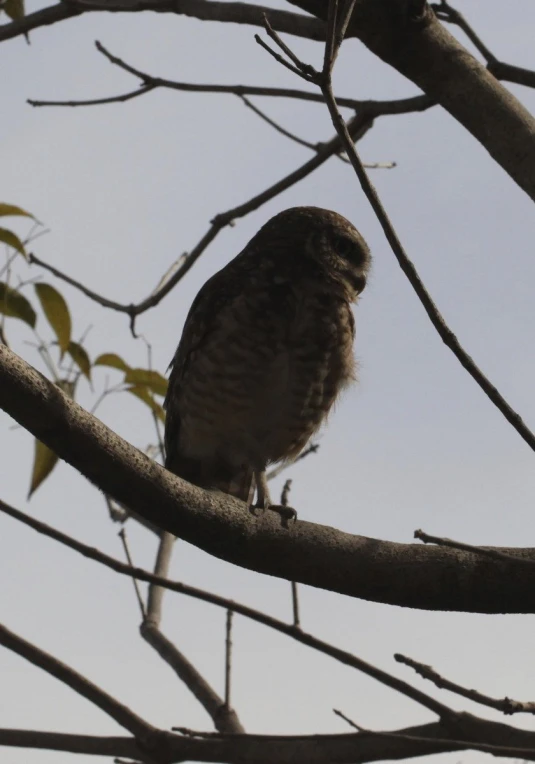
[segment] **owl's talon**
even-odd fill
[[[280,505],[273,505],[268,508],[279,513],[284,519],[296,521],[297,519],[297,511],[293,507]]]
[[[280,515],[282,527],[288,528],[290,521],[297,522],[297,511],[293,507],[273,504],[268,506],[268,509],[275,512]]]

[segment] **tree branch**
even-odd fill
[[[74,670],[54,657],[10,631],[4,626],[0,624],[0,644],[19,655],[61,681],[72,689],[78,694],[91,702],[111,717],[119,724],[130,732],[141,742],[149,743],[157,733],[157,729]]]
[[[473,749],[505,757],[533,760],[535,756],[535,734],[531,732],[484,720],[465,714],[458,714],[459,726],[468,738],[462,740],[455,738],[455,731],[440,723],[432,723],[390,732],[363,732],[355,734],[296,736],[247,735],[235,736],[216,736],[208,734],[192,734],[183,737],[162,732],[162,742],[153,751],[170,764],[186,761],[217,762],[223,764],[274,764],[292,764],[303,761],[309,764],[351,764],[387,760],[398,760],[444,752]],[[77,753],[123,756],[144,759],[144,752],[133,739],[50,733],[26,730],[0,729],[0,745],[6,746],[66,751]]]
[[[0,346],[0,407],[98,487],[158,526],[220,558],[249,569],[356,597],[387,603],[428,609],[479,612],[532,612],[535,607],[531,594],[535,585],[535,572],[526,566],[492,560],[468,553],[439,547],[399,544],[354,536],[329,527],[298,521],[285,530],[274,512],[256,518],[246,511],[243,503],[229,496],[204,491],[172,475],[118,436],[5,346]],[[534,549],[500,549],[504,552],[534,558]]]
[[[32,30],[89,12],[133,12],[151,11],[159,13],[172,13],[205,21],[227,22],[257,26],[263,26],[263,13],[269,13],[276,27],[282,32],[309,39],[322,41],[325,35],[325,26],[320,20],[292,12],[238,2],[216,2],[212,0],[102,0],[94,2],[67,0],[61,3],[27,15],[21,19],[0,26],[0,42],[27,33]]]
[[[412,668],[423,678],[432,681],[439,689],[445,689],[467,699],[471,700],[476,703],[495,709],[502,712],[506,715],[511,715],[517,713],[524,713],[535,714],[535,702],[523,702],[514,700],[507,697],[500,699],[493,698],[485,695],[476,690],[466,688],[443,677],[430,666],[416,661],[401,654],[395,654],[394,657],[396,661]]]
[[[143,750],[136,742],[134,738],[122,736],[108,737],[62,733],[20,729],[0,729],[0,746],[62,751],[89,755],[112,756],[128,756],[134,758],[143,758]]]
[[[165,662],[171,667],[211,717],[217,730],[223,733],[236,734],[244,734],[245,730],[241,724],[235,711],[227,705],[195,667],[185,656],[160,630],[162,611],[162,601],[165,588],[152,581],[149,590],[147,614],[140,627],[141,636],[151,645]],[[167,579],[175,538],[171,533],[164,532],[161,537],[154,571],[155,577]]]

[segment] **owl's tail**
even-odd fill
[[[247,466],[243,466],[231,476],[229,480],[222,482],[218,485],[219,489],[247,503],[250,508],[253,502],[255,487],[255,482],[253,469]]]

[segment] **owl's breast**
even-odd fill
[[[197,458],[213,458],[217,454],[236,464],[251,463],[259,466],[296,456],[325,418],[339,392],[355,375],[352,350],[353,320],[349,304],[338,296],[325,291],[322,285],[301,285],[297,288],[281,280],[280,284],[272,283],[269,289],[250,289],[220,311],[214,326],[202,343],[190,353],[177,394],[180,413],[179,447],[182,452]]]

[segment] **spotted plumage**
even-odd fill
[[[354,324],[351,306],[365,287],[370,261],[368,246],[353,225],[337,213],[314,207],[295,207],[278,214],[266,223],[237,257],[205,283],[193,302],[173,361],[166,401],[167,416],[165,438],[167,469],[201,487],[224,491],[252,504],[256,485],[258,506],[267,507],[270,503],[265,477],[267,465],[295,458],[322,424],[340,391],[354,378],[353,340]]]

